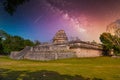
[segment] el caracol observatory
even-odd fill
[[[64,30],[59,30],[55,35],[53,39],[53,44],[63,44],[68,42],[68,38]]]
[[[102,56],[102,50],[101,45],[97,44],[94,44],[82,41],[68,41],[68,38],[64,30],[59,30],[55,35],[52,40],[54,41],[51,43],[45,43],[47,44],[42,43],[38,45],[30,47],[30,46],[25,47],[23,50],[19,51],[17,51],[11,52],[10,57],[13,59],[23,59],[38,60],[43,60],[41,61],[50,60],[62,59],[67,58],[72,58],[87,57],[97,57]]]

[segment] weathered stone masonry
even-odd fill
[[[62,30],[58,31],[53,39],[53,43],[49,44],[43,44],[32,47],[27,47],[22,50],[18,52],[12,52],[10,56],[13,59],[24,59],[39,60],[51,60],[62,59],[66,58],[81,57],[95,57],[102,56],[102,49],[100,45],[88,43],[87,42],[79,41],[76,42],[76,41],[69,42],[65,32],[63,31],[65,30]]]

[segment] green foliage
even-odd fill
[[[28,46],[32,46],[35,44],[33,42],[27,39],[28,40],[26,40],[19,36],[12,36],[3,31],[1,29],[0,32],[3,33],[4,32],[5,36],[4,34],[5,39],[1,39],[4,37],[1,37],[0,44],[1,49],[0,47],[0,53],[2,54],[5,53],[3,54],[8,54],[12,51],[19,51],[23,49],[24,47]]]
[[[6,31],[0,30],[0,36],[1,38],[5,38],[9,36],[10,35],[5,32]]]
[[[107,43],[107,45],[112,44],[113,40],[112,38],[114,37],[109,33],[103,33],[100,37],[101,42],[106,45]]]
[[[4,51],[2,50],[4,49],[2,43],[2,38],[0,36],[0,54],[3,54]]]
[[[28,39],[26,40],[24,40],[24,46],[34,46],[35,44],[31,41]]]
[[[116,45],[115,47],[114,45],[114,51],[115,55],[120,55],[120,46]]]
[[[104,55],[108,55],[110,50],[113,49],[115,54],[115,55],[120,54],[120,38],[116,36],[114,36],[109,33],[104,33],[100,35],[100,39],[103,44]]]
[[[34,45],[37,45],[41,44],[41,42],[37,40],[36,39],[34,43],[36,44]]]
[[[21,5],[26,2],[30,0],[7,0],[3,3],[5,11],[7,11],[10,15],[14,15],[13,14],[16,10],[19,5]]]

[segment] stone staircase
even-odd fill
[[[24,55],[26,55],[28,51],[29,51],[31,47],[28,46],[26,47],[22,50],[19,52],[11,52],[13,53],[9,56],[14,59],[19,59],[17,60],[22,59],[24,59]]]

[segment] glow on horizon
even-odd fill
[[[13,35],[19,35],[25,38],[31,39],[34,40],[39,40],[43,42],[46,41],[44,42],[51,40],[55,34],[59,29],[64,29],[68,36],[69,37],[78,37],[82,40],[88,41],[92,41],[94,40],[98,42],[100,42],[99,39],[100,34],[104,32],[106,30],[106,26],[112,22],[120,18],[120,4],[119,6],[120,0],[115,0],[117,1],[111,0],[110,1],[110,2],[107,0],[98,0],[100,1],[92,0],[69,0],[71,1],[65,0],[29,0],[31,1],[19,7],[18,8],[18,9],[13,16],[10,16],[1,9],[3,8],[0,8],[2,16],[1,14],[0,17],[0,28],[4,29],[4,30]],[[47,1],[51,1],[51,3],[49,2]]]

